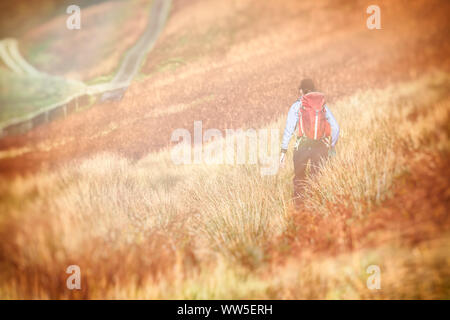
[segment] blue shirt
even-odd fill
[[[301,106],[301,100],[297,100],[290,108],[288,114],[285,128],[282,140],[281,149],[286,151],[288,148],[289,142],[298,124],[299,120],[299,110]],[[339,126],[336,120],[331,112],[325,104],[325,111],[326,111],[325,115],[326,119],[329,123],[331,128],[331,146],[334,147],[337,142],[339,135]]]

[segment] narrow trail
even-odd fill
[[[111,81],[107,83],[88,87],[87,90],[88,94],[93,94],[105,92],[104,97],[110,91],[118,89],[124,89],[128,87],[138,71],[148,53],[152,50],[163,28],[167,18],[168,17],[171,4],[171,0],[155,0],[150,10],[148,21],[145,31],[139,40],[125,55],[117,73]]]
[[[126,53],[116,75],[110,82],[98,85],[88,86],[82,82],[69,79],[63,79],[69,84],[73,85],[74,91],[70,96],[66,96],[62,101],[58,101],[41,109],[26,115],[12,119],[0,124],[0,130],[9,126],[21,123],[59,107],[59,106],[67,104],[78,97],[85,95],[97,95],[103,93],[102,100],[106,100],[110,97],[115,97],[118,92],[121,96],[124,90],[126,90],[135,76],[149,51],[153,48],[163,28],[169,13],[171,4],[171,0],[155,0],[152,5],[149,12],[148,23],[144,32],[137,43]],[[8,68],[13,72],[20,75],[32,77],[38,82],[40,77],[53,77],[53,76],[40,72],[26,61],[19,52],[17,39],[5,39],[0,42],[0,57]]]
[[[302,226],[301,230],[295,229],[289,230],[277,239],[270,246],[270,251],[274,254],[273,259],[278,263],[283,263],[290,258],[300,259],[323,256],[335,255],[373,248],[391,243],[407,248],[416,246],[421,243],[430,243],[443,237],[450,228],[450,217],[447,213],[449,208],[449,196],[445,191],[448,187],[450,171],[446,163],[446,154],[429,153],[414,157],[410,160],[411,174],[397,180],[392,191],[392,197],[373,210],[363,219],[354,219],[352,210],[339,205],[334,206],[334,215],[322,216],[305,208],[291,212],[295,225]],[[292,249],[282,253],[278,252],[279,245],[285,241],[289,242]]]

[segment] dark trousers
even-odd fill
[[[318,170],[319,165],[321,160],[326,158],[328,155],[328,148],[324,142],[320,141],[309,140],[305,143],[301,144],[297,150],[294,150],[293,158],[295,175],[293,180],[294,190],[294,200],[296,205],[298,205],[301,199],[304,192],[305,180],[306,178],[308,161],[311,160],[310,167],[310,175],[314,175]]]

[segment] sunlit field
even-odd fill
[[[1,233],[3,292],[8,297],[71,298],[282,298],[444,298],[449,292],[448,249],[448,170],[444,163],[449,151],[448,127],[450,77],[445,74],[433,74],[417,81],[378,90],[367,90],[338,101],[333,108],[344,129],[338,156],[323,166],[319,176],[309,181],[305,212],[293,212],[290,202],[290,166],[275,176],[262,177],[257,166],[196,165],[174,166],[168,151],[152,153],[135,163],[116,155],[107,153],[64,165],[56,171],[39,173],[30,178],[2,181],[2,224]],[[85,271],[82,279],[89,285],[74,296],[64,288],[64,266],[76,263]],[[385,272],[382,291],[372,295],[365,286],[365,265],[380,264]],[[352,116],[363,100],[365,106],[364,119]],[[434,280],[430,284],[420,283],[424,272]],[[435,190],[423,190],[431,194],[416,191],[430,182]],[[401,205],[389,202],[394,197],[404,200]],[[425,102],[434,107],[422,114]],[[417,91],[422,92],[422,102],[414,96]],[[280,127],[282,119],[269,127]],[[398,283],[399,279],[407,282],[404,286]]]
[[[18,135],[0,139],[0,299],[450,299],[450,167],[450,83],[449,44],[439,43],[450,26],[444,14],[434,10],[435,20],[416,21],[425,8],[450,8],[445,1],[390,2],[381,0],[383,30],[368,31],[365,24],[367,1],[356,1],[354,6],[326,1],[298,3],[292,0],[281,6],[271,2],[181,1],[173,1],[169,18],[154,49],[149,52],[137,76],[120,101],[100,103]],[[318,175],[308,177],[300,209],[292,203],[293,140],[289,148],[286,167],[278,168],[278,150],[268,150],[276,174],[260,174],[266,163],[236,163],[227,164],[224,137],[207,143],[203,147],[221,151],[219,164],[205,163],[178,164],[174,159],[173,131],[182,127],[191,132],[195,121],[203,121],[204,129],[262,129],[283,134],[288,108],[295,100],[300,79],[307,74],[315,78],[329,99],[328,103],[341,128],[335,157],[322,161]],[[103,65],[79,62],[81,71],[75,78],[94,83],[108,79],[120,57],[110,52],[109,42]],[[81,289],[68,291],[66,268],[75,264],[81,269]],[[368,267],[375,265],[381,269],[381,289],[368,289]],[[40,66],[69,79],[75,72],[72,67],[58,68],[48,60]],[[134,0],[129,12],[142,5],[148,11],[149,2]],[[429,49],[414,53],[425,42]],[[60,43],[56,42],[51,54],[57,54]],[[252,141],[244,139],[251,151]],[[305,33],[292,33],[302,27]]]

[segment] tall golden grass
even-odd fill
[[[168,150],[150,154],[136,163],[114,154],[101,154],[88,159],[80,159],[53,171],[44,171],[31,176],[0,181],[0,298],[16,298],[244,298],[445,298],[449,295],[448,252],[448,234],[444,234],[430,245],[418,245],[413,252],[395,243],[334,256],[319,255],[299,260],[294,255],[283,264],[273,263],[273,252],[287,250],[282,244],[272,245],[295,224],[290,203],[291,193],[292,163],[275,176],[261,176],[258,165],[174,165]],[[361,91],[330,106],[342,129],[336,157],[322,164],[319,174],[307,181],[305,207],[316,215],[333,216],[336,205],[350,210],[354,218],[363,219],[392,195],[393,186],[399,176],[408,172],[410,155],[428,152],[444,153],[449,151],[448,127],[450,75],[435,73],[412,82],[402,83],[383,89]],[[383,291],[374,292],[366,289],[366,265],[384,260]],[[66,289],[66,267],[72,264],[80,265],[82,277],[82,290]],[[283,129],[284,119],[280,119],[267,127]]]
[[[339,203],[351,208],[356,215],[367,213],[375,206],[380,204],[389,196],[392,185],[398,175],[408,170],[408,161],[412,153],[420,153],[430,149],[441,152],[450,150],[445,128],[448,124],[449,103],[448,90],[448,78],[444,75],[438,75],[434,78],[426,78],[409,85],[392,86],[388,89],[359,93],[340,101],[336,106],[337,116],[344,125],[338,147],[338,156],[323,167],[318,177],[310,180],[306,200],[307,205],[310,209],[324,213],[329,213],[330,203]]]

